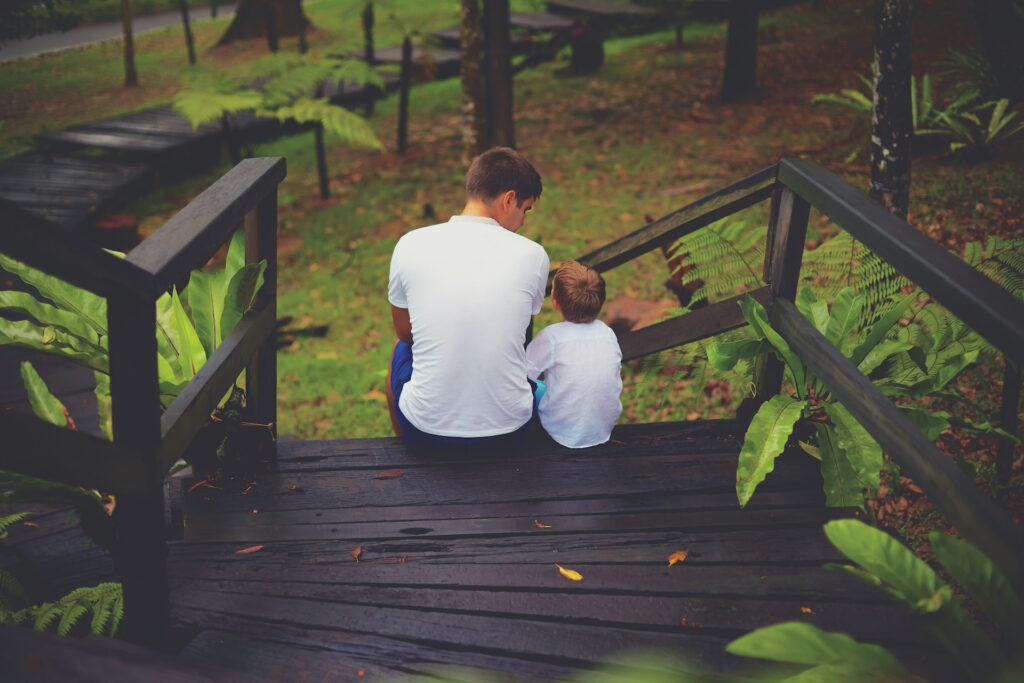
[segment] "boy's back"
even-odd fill
[[[539,416],[543,427],[556,442],[571,448],[582,448],[606,442],[622,409],[619,397],[622,389],[621,372],[621,352],[614,332],[601,321],[596,320],[589,322],[562,322],[544,328],[527,347],[528,370],[531,380],[544,372],[547,389],[539,404]]]

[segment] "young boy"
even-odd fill
[[[575,261],[568,261],[559,267],[553,279],[552,298],[554,310],[561,312],[564,322],[545,327],[527,347],[528,375],[532,380],[544,373],[547,387],[538,407],[541,424],[550,436],[561,445],[572,448],[583,448],[607,442],[622,409],[619,397],[622,389],[621,371],[621,352],[614,332],[602,322],[596,319],[605,299],[605,283],[598,271]]]

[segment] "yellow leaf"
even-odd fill
[[[688,556],[688,550],[680,550],[671,554],[668,559],[668,566],[671,566],[676,563],[684,561]]]
[[[551,528],[552,525],[550,525],[544,524],[535,519],[536,520],[533,520],[535,525],[540,528]]]
[[[350,553],[357,563],[359,562],[359,558],[361,554],[365,551],[365,546],[361,545],[354,550]]]
[[[802,613],[809,614],[813,615],[816,614],[811,608],[807,607],[801,607],[800,609]]]
[[[575,581],[579,581],[583,579],[583,576],[579,572],[569,569],[567,569],[556,563],[556,568],[557,566],[561,575],[571,580]]]

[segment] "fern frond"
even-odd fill
[[[256,109],[263,105],[263,95],[256,91],[247,90],[225,92],[199,89],[184,89],[174,95],[172,103],[175,110],[191,123],[194,129],[203,124],[220,120],[223,115]]]
[[[31,514],[27,512],[20,512],[4,516],[0,516],[0,539],[6,537],[9,528]]]
[[[323,125],[325,130],[341,139],[344,143],[364,146],[376,149],[383,149],[383,146],[370,126],[364,119],[342,107],[331,104],[324,98],[300,98],[294,104],[261,113],[274,116],[282,120],[293,120],[299,123],[317,122]]]
[[[9,611],[14,609],[14,603],[11,598],[15,598],[23,605],[28,605],[30,600],[25,590],[20,581],[16,578],[14,574],[4,567],[0,566],[0,611]]]
[[[758,273],[764,258],[764,239],[766,225],[752,225],[747,221],[732,219],[724,219],[677,240],[669,250],[669,257],[678,261],[673,273],[679,273],[683,284],[701,283],[693,297],[693,301],[714,300],[721,295],[730,295],[761,285],[761,279]]]
[[[106,582],[93,587],[82,587],[74,590],[56,601],[44,603],[29,608],[19,617],[23,620],[34,617],[34,629],[41,631],[46,630],[56,622],[56,632],[63,636],[69,635],[84,618],[91,614],[89,622],[91,633],[113,636],[123,617],[123,593],[120,583]]]

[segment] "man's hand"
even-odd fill
[[[391,305],[393,324],[396,335],[398,339],[412,345],[413,341],[410,316],[408,309],[401,308]]]

